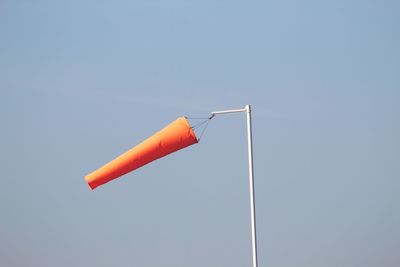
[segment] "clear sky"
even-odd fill
[[[251,254],[245,116],[241,114],[214,118],[200,143],[151,164],[93,191],[85,184],[84,176],[138,143],[181,115],[208,116],[211,111],[253,105],[256,196],[260,267],[345,267],[400,266],[400,1],[394,1],[97,1],[13,1],[1,0],[0,8],[0,265],[15,267],[119,266],[164,267],[237,267],[250,266]]]

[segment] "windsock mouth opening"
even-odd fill
[[[198,143],[199,141],[198,137],[197,137],[195,132],[191,127],[190,129],[190,133],[193,137],[195,142],[193,143]]]
[[[185,116],[182,117],[184,122],[185,123],[189,130],[190,135],[194,138],[196,144],[197,143],[199,142],[199,138],[197,137],[193,127],[188,120],[189,119]]]

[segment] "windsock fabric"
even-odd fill
[[[89,186],[92,190],[99,186],[119,177],[127,173],[143,166],[155,160],[198,142],[197,138],[187,119],[185,117],[181,117],[176,120],[161,130],[138,145],[134,147],[102,167],[86,176],[85,179]]]

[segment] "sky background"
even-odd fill
[[[378,266],[393,267],[400,266],[400,1],[394,1],[123,1],[13,1],[1,0],[0,9],[0,265],[10,267],[123,266],[160,267],[242,267],[251,265],[251,252],[245,114],[239,114],[214,118],[200,143],[153,163],[93,191],[85,183],[84,176],[143,140],[181,115],[207,117],[211,111],[253,105],[253,121],[259,267],[367,267]]]

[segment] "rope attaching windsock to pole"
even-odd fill
[[[191,127],[194,130],[198,129],[203,126],[204,126],[199,135],[198,136],[198,141],[199,143],[208,126],[211,120],[215,115],[213,114],[209,117],[200,117],[202,118],[196,117],[185,117],[188,119],[198,120],[202,120],[202,121],[196,124]]]

